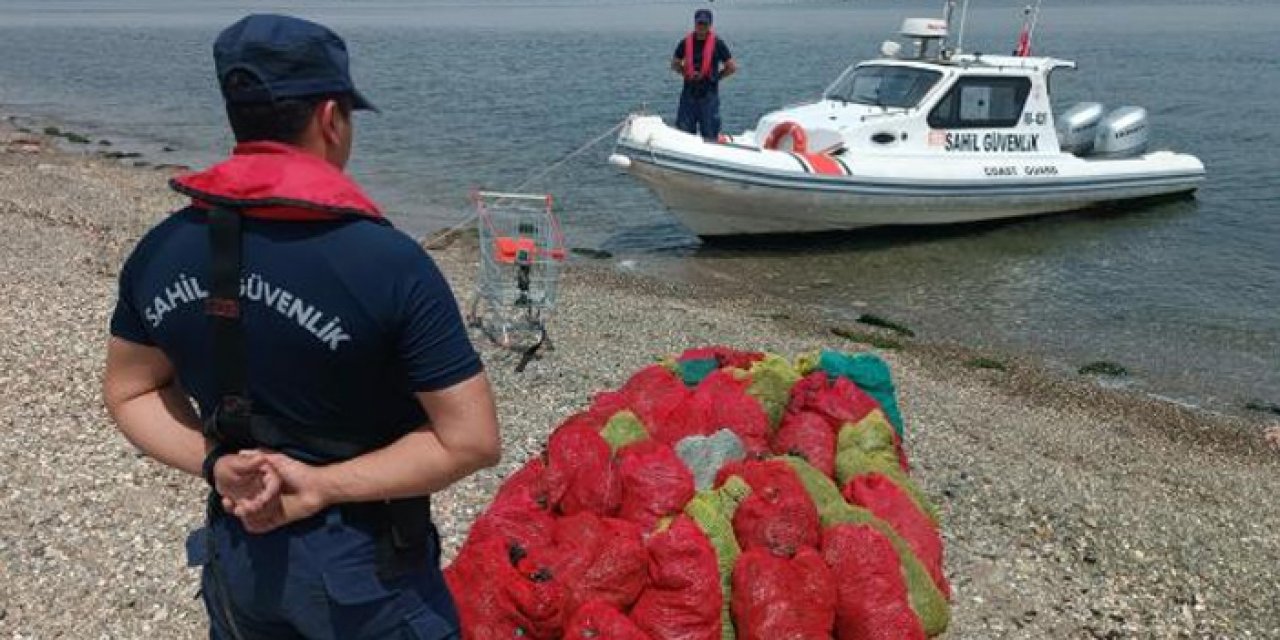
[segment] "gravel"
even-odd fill
[[[888,353],[899,387],[915,474],[942,509],[948,573],[955,588],[952,638],[1280,638],[1280,592],[1273,569],[1280,565],[1280,455],[1265,445],[1264,430],[1275,423],[1209,414],[1054,374],[1014,356],[1003,371],[964,367],[975,355],[962,347],[913,341]],[[115,270],[144,227],[182,202],[163,188],[168,172],[55,151],[44,136],[18,134],[0,125],[0,270],[5,294],[0,326],[0,638],[197,638],[206,634],[194,573],[183,566],[182,539],[201,519],[202,483],[142,458],[112,427],[98,393]],[[436,517],[451,556],[504,476],[540,451],[548,432],[562,419],[658,356],[698,345],[717,343],[791,354],[824,347],[858,348],[833,335],[819,313],[755,296],[746,283],[727,281],[717,290],[663,282],[635,274],[627,261],[580,259],[564,277],[561,308],[550,326],[555,348],[515,374],[516,354],[481,346],[498,395],[504,435],[504,462],[435,496]],[[464,241],[433,253],[465,301],[475,267],[475,248]]]

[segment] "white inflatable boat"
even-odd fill
[[[1145,109],[1129,105],[1109,110],[1099,103],[1082,103],[1055,115],[1049,94],[1051,74],[1075,63],[1050,57],[970,55],[947,47],[947,20],[907,19],[901,33],[911,41],[909,54],[896,42],[885,42],[882,58],[850,66],[825,92],[821,100],[772,112],[761,118],[755,129],[710,142],[668,126],[658,116],[633,114],[622,129],[610,162],[645,182],[687,227],[700,236],[814,232],[887,225],[947,224],[1061,212],[1100,204],[1194,191],[1204,178],[1204,166],[1194,155],[1149,150],[1151,128]]]

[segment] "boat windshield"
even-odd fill
[[[829,100],[838,100],[843,102],[887,107],[906,108],[915,107],[923,97],[939,80],[941,73],[934,70],[900,66],[870,65],[849,69],[829,87],[823,97]]]

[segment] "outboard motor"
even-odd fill
[[[1106,109],[1103,104],[1095,102],[1083,102],[1075,105],[1057,117],[1056,124],[1057,134],[1061,150],[1080,156],[1087,156],[1093,149],[1098,124],[1102,119]]]
[[[1115,157],[1124,157],[1138,155],[1146,151],[1150,137],[1150,131],[1147,112],[1144,108],[1133,106],[1125,106],[1112,111],[1098,124],[1094,144],[1095,153],[1102,156]]]

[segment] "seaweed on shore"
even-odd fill
[[[1116,377],[1128,376],[1128,372],[1126,368],[1116,363],[1108,361],[1095,361],[1081,367],[1077,372],[1082,375],[1096,375]]]
[[[60,137],[64,138],[70,142],[77,144],[89,144],[92,140],[76,132],[62,130],[58,127],[54,126],[46,126],[43,130],[44,135],[52,137]]]
[[[856,321],[860,323],[886,329],[908,337],[915,337],[914,331],[905,325],[895,321],[879,316],[872,314],[862,314],[857,317]]]
[[[831,333],[839,337],[855,342],[869,345],[880,349],[897,350],[902,348],[902,343],[895,339],[873,333],[851,328],[838,326],[830,328]]]
[[[594,259],[607,259],[612,258],[612,253],[604,250],[584,247],[574,247],[569,250],[572,254]]]
[[[968,359],[964,363],[965,366],[970,368],[1003,371],[1007,371],[1007,366],[1004,362],[992,358],[982,357],[976,357]]]
[[[1244,405],[1247,410],[1265,413],[1269,413],[1280,416],[1280,404],[1254,399],[1247,402]]]

